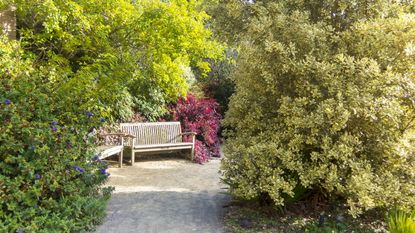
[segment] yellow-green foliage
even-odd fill
[[[145,46],[145,58],[152,67],[151,71],[158,85],[162,87],[168,96],[176,100],[179,94],[186,95],[186,80],[182,79],[186,67],[190,66],[199,68],[204,72],[209,71],[209,63],[203,59],[210,57],[218,57],[221,48],[220,44],[210,40],[212,33],[204,28],[203,22],[209,18],[207,14],[197,10],[200,1],[177,0],[173,1],[145,0],[138,5],[143,8],[143,12],[137,22],[138,26],[137,35]]]
[[[210,70],[205,59],[210,58],[215,59],[220,57],[222,52],[221,45],[214,41],[212,34],[204,25],[209,16],[199,8],[201,1],[174,0],[170,1],[149,0],[139,1],[115,0],[70,0],[66,1],[52,0],[9,0],[17,7],[18,35],[24,49],[37,59],[36,66],[45,73],[47,83],[54,89],[58,90],[62,99],[66,99],[69,106],[76,95],[77,104],[86,109],[94,108],[123,121],[130,116],[133,108],[145,114],[158,116],[166,110],[167,103],[175,101],[186,93],[188,88],[184,74],[185,68],[190,67],[206,72]]]
[[[387,1],[372,3],[357,1],[302,1],[257,1],[253,4],[239,4],[237,0],[224,4],[240,5],[223,14],[240,19],[245,18],[243,30],[238,32],[240,55],[234,77],[237,92],[231,99],[230,108],[224,120],[225,125],[233,128],[228,137],[223,163],[224,181],[230,184],[232,193],[239,197],[253,199],[267,193],[277,205],[283,205],[286,196],[293,196],[296,187],[319,190],[327,194],[345,198],[352,214],[357,214],[366,209],[396,205],[410,207],[415,205],[415,162],[413,129],[415,89],[414,78],[415,53],[414,46],[415,30],[414,15],[407,5],[392,4]],[[229,23],[236,19],[231,17]]]
[[[388,218],[387,217],[389,231],[392,233],[414,233],[415,231],[415,210],[408,214],[407,212],[400,210],[396,209],[389,213]]]

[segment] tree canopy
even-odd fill
[[[209,16],[199,8],[201,1],[186,1],[182,0],[164,1],[148,0],[135,2],[127,1],[100,0],[86,1],[81,0],[63,1],[39,1],[17,0],[13,3],[17,7],[18,33],[23,49],[36,58],[36,65],[44,72],[49,84],[70,102],[73,96],[77,96],[77,102],[85,108],[99,108],[103,111],[112,112],[117,119],[125,119],[132,114],[133,109],[153,119],[158,117],[165,112],[167,103],[174,101],[186,94],[188,87],[183,71],[189,66],[205,73],[210,70],[205,58],[218,59],[222,51],[221,45],[213,40],[212,34],[204,25]]]

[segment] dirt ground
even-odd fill
[[[196,164],[182,158],[168,155],[160,155],[137,160],[133,166],[127,165],[122,168],[113,167],[108,170],[111,174],[108,185],[115,187],[114,193],[107,210],[107,217],[102,225],[97,228],[96,233],[106,233],[151,232],[158,233],[167,232],[176,233],[198,232],[207,233],[224,231],[223,224],[224,205],[230,200],[223,185],[220,181],[219,167],[220,159],[214,159],[203,165]]]

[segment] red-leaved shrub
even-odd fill
[[[183,132],[187,132],[191,131],[197,133],[195,151],[195,162],[202,163],[208,161],[211,156],[220,157],[218,132],[220,127],[220,123],[221,115],[217,112],[218,104],[214,99],[199,99],[190,94],[185,98],[181,98],[175,106],[171,109],[173,120],[181,122]]]
[[[195,154],[194,161],[200,164],[201,164],[208,161],[210,157],[209,152],[206,146],[202,141],[198,140],[196,140],[195,145]]]

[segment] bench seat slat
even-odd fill
[[[160,147],[158,148],[173,147],[184,147],[191,148],[193,145],[193,143],[189,143],[183,142],[185,143],[176,143],[160,144],[142,145],[135,145],[134,148],[135,149],[151,148],[155,148]]]
[[[136,152],[149,152],[166,151],[180,150],[185,149],[192,149],[192,147],[190,146],[184,146],[180,147],[181,146],[177,147],[172,147],[156,148],[158,147],[152,148],[141,148],[133,150]]]

